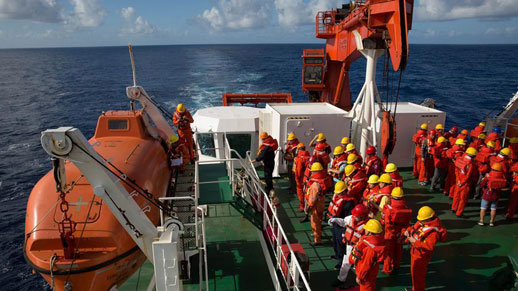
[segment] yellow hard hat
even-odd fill
[[[485,140],[486,138],[486,134],[482,133],[478,135],[478,139]]]
[[[346,151],[348,152],[349,151],[355,150],[356,148],[354,144],[350,143],[348,143],[346,147]]]
[[[352,153],[353,154],[349,154],[347,157],[347,163],[350,164],[351,164],[358,160],[358,156],[356,154]]]
[[[179,139],[179,137],[175,134],[173,134],[169,139],[169,143],[172,144],[176,143]]]
[[[335,148],[333,152],[333,155],[339,155],[344,153],[344,150],[342,146],[339,146],[335,147]]]
[[[313,163],[310,170],[311,172],[322,171],[323,169],[323,167],[321,163],[317,162],[316,162],[314,163]]]
[[[444,128],[443,124],[440,124],[440,123],[436,125],[435,128],[437,130],[444,130]]]
[[[483,121],[479,123],[479,126],[484,127],[486,126],[486,123]]]
[[[518,142],[518,137],[511,137],[510,139],[510,143],[513,144],[517,144]]]
[[[422,123],[424,124],[421,124],[420,128],[424,130],[427,130],[428,128],[428,124],[426,123]]]
[[[391,184],[392,183],[392,179],[390,175],[386,173],[385,173],[381,175],[378,180],[379,183]]]
[[[385,172],[389,173],[397,171],[397,166],[393,163],[388,163],[385,168]]]
[[[303,143],[299,143],[297,146],[298,149],[303,148],[305,148],[305,144]]]
[[[456,138],[455,144],[458,145],[466,145],[465,141],[463,140],[465,139],[462,139],[458,138],[457,140]]]
[[[347,187],[346,186],[345,182],[341,181],[339,181],[335,184],[334,193],[341,193],[345,191]]]
[[[317,139],[317,141],[322,141],[326,139],[326,135],[325,137],[324,133],[319,133]]]
[[[418,212],[417,219],[420,221],[426,220],[431,218],[434,217],[435,213],[435,212],[431,207],[427,206],[424,206],[420,208]]]
[[[185,108],[184,104],[180,103],[179,105],[178,103],[176,110],[181,113],[184,113],[186,109]]]
[[[379,176],[374,174],[370,176],[367,182],[370,184],[374,184],[378,183],[379,177]]]
[[[396,187],[392,190],[391,195],[392,196],[398,198],[403,198],[404,194],[403,193],[403,189],[400,187]]]
[[[347,177],[349,177],[356,169],[357,168],[353,165],[348,165],[344,168],[344,172]]]
[[[442,136],[441,136],[437,139],[437,143],[445,143],[446,142],[446,138]]]
[[[349,137],[343,137],[341,140],[341,144],[346,145],[350,143],[350,141]]]
[[[370,219],[364,226],[363,229],[370,232],[371,233],[377,234],[381,233],[383,229],[381,224],[378,220],[374,219]]]
[[[502,150],[501,148],[500,154],[504,155],[505,156],[509,156],[511,154],[511,150],[508,148],[503,148]]]
[[[296,140],[296,137],[294,133],[289,133],[287,140],[290,141],[294,140],[295,138]]]
[[[489,141],[486,143],[487,147],[491,148],[495,148],[496,144],[492,139],[491,141]]]
[[[477,151],[476,149],[472,147],[468,147],[466,151],[467,154],[470,155],[474,156],[477,155]]]

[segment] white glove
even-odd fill
[[[336,220],[336,218],[330,218],[328,221],[328,225],[332,226],[333,224]]]

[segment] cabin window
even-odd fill
[[[306,64],[319,64],[323,63],[323,59],[318,57],[307,57],[305,58],[304,59]]]
[[[246,157],[246,152],[250,150],[251,148],[251,134],[226,134],[226,137],[228,141],[230,148],[238,152],[241,157],[244,158]],[[234,153],[232,153],[232,158],[238,158],[238,156]]]
[[[321,66],[305,66],[304,69],[304,83],[307,84],[321,84],[322,82],[322,77],[323,67]]]
[[[128,120],[124,119],[109,119],[108,122],[108,129],[111,130],[128,130]]]
[[[215,158],[216,156],[214,137],[214,134],[208,133],[198,133],[197,136],[197,140],[198,146],[202,155],[213,157]]]

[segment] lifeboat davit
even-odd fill
[[[73,163],[65,162],[67,184],[75,184],[65,196],[68,206],[67,212],[75,226],[70,238],[62,240],[63,207],[59,194],[56,190],[56,185],[53,171],[49,171],[44,177],[39,180],[33,189],[28,200],[25,233],[24,255],[29,264],[56,290],[109,290],[122,284],[145,262],[146,257],[121,225],[101,198],[94,195],[92,187]],[[169,167],[166,149],[159,140],[154,138],[147,132],[141,111],[108,111],[99,117],[95,135],[89,141],[97,152],[139,185],[153,194],[155,198],[166,196],[173,171]],[[159,210],[140,195],[133,195],[134,199],[155,225],[159,223]],[[125,186],[130,194],[134,191]]]

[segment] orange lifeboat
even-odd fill
[[[27,261],[50,285],[54,285],[55,290],[109,290],[122,284],[145,262],[146,257],[100,197],[95,196],[92,187],[75,166],[70,162],[65,162],[67,184],[74,184],[66,192],[65,196],[68,206],[62,204],[52,170],[37,182],[29,197],[26,216],[24,254]],[[153,194],[155,198],[166,196],[173,171],[168,166],[168,156],[166,150],[159,140],[152,137],[147,131],[141,111],[109,111],[99,117],[95,135],[89,141],[98,153],[143,188]],[[134,199],[155,225],[159,223],[159,210],[142,196],[133,194]],[[70,235],[63,237],[63,209],[67,212],[72,226]],[[129,193],[134,191],[125,185]]]

